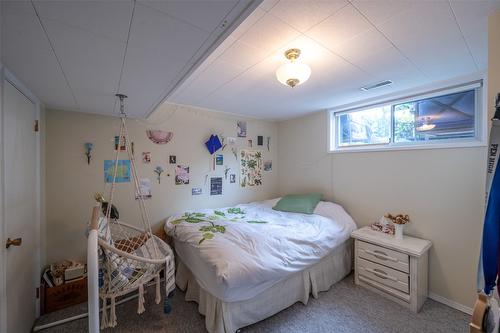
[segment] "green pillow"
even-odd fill
[[[315,208],[320,201],[323,194],[315,193],[309,193],[311,194],[295,195],[287,195],[281,198],[273,208],[273,209],[278,211],[300,213],[309,214],[313,214]]]

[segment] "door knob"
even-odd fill
[[[6,242],[6,248],[9,248],[11,246],[20,246],[22,243],[22,238],[10,239],[9,237]]]

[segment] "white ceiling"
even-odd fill
[[[267,0],[196,0],[158,1],[140,0],[60,0],[2,1],[2,62],[50,108],[117,115],[115,93],[119,91],[128,95],[127,110],[131,116],[146,117],[163,101],[191,105],[266,119],[285,119],[321,109],[342,105],[423,85],[483,71],[487,68],[487,17],[494,9],[500,9],[500,1],[464,0],[407,1],[403,0]],[[275,71],[285,60],[282,52],[291,47],[299,47],[302,51],[301,60],[312,67],[312,75],[308,82],[293,89],[282,85],[275,79]],[[387,79],[394,81],[392,86],[363,92],[358,88]]]
[[[154,110],[207,56],[260,2],[247,0],[150,1],[142,0],[118,0],[94,1],[60,0],[2,1],[1,29],[2,33],[2,63],[50,108],[105,114],[117,113],[115,93],[119,92],[129,95],[127,110],[130,116],[144,117]]]
[[[342,0],[321,1],[315,0],[265,0],[203,63],[167,101],[263,118],[274,119],[285,119],[320,109],[342,105],[423,85],[483,71],[487,69],[487,17],[494,9],[500,9],[500,0],[492,1],[470,0],[466,1]],[[301,60],[312,67],[312,74],[308,82],[292,89],[282,85],[275,79],[275,71],[285,60],[283,52],[290,47],[299,47],[302,51]],[[388,79],[395,82],[392,86],[377,89],[367,92],[360,91],[360,87]]]

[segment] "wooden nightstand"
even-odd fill
[[[355,283],[380,294],[408,308],[414,312],[418,312],[425,301],[428,293],[428,251],[432,244],[430,241],[412,237],[404,236],[403,240],[396,240],[394,236],[375,231],[368,226],[354,231],[351,235],[355,240]]]

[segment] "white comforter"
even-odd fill
[[[171,216],[165,224],[165,229],[168,234],[174,237],[177,251],[183,261],[195,275],[201,286],[217,297],[227,302],[239,301],[251,298],[293,273],[300,271],[316,263],[331,252],[335,247],[348,239],[356,226],[352,219],[341,206],[327,202],[320,202],[312,215],[282,212],[271,210],[278,199],[265,201],[212,210],[212,209],[199,210]]]

